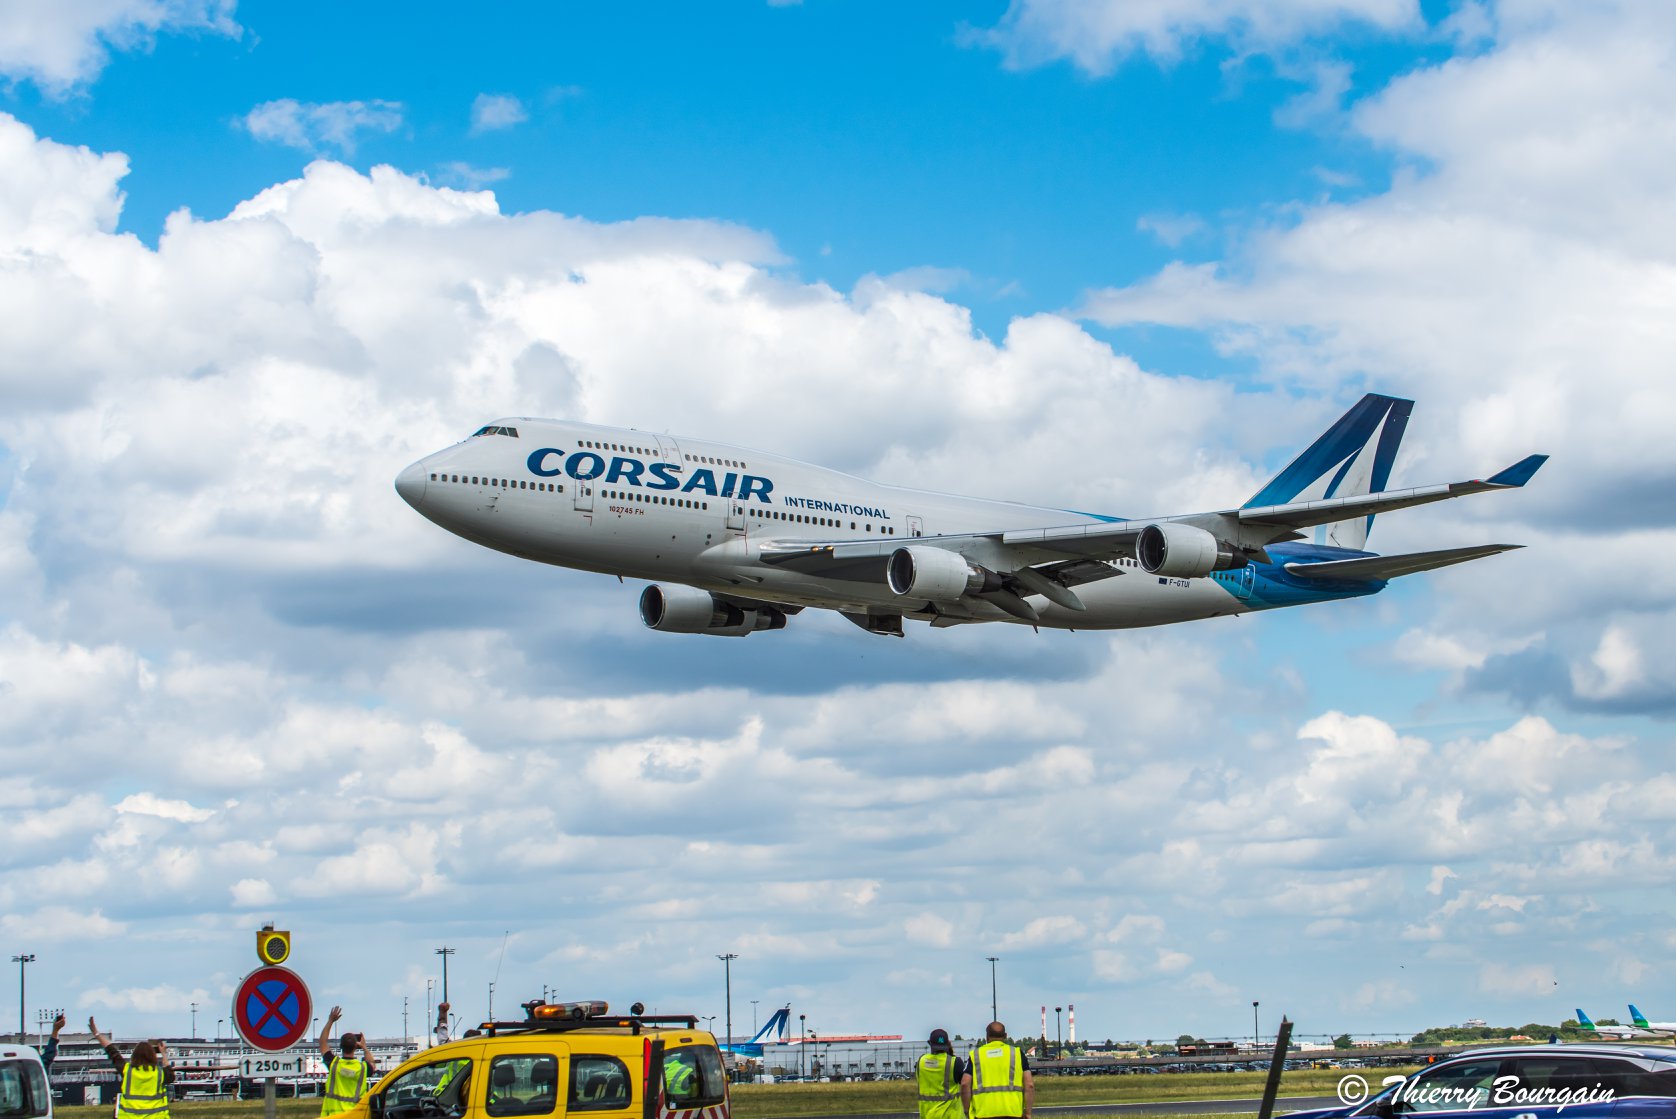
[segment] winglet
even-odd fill
[[[1528,482],[1548,459],[1548,454],[1532,454],[1486,480],[1491,485],[1510,487],[1522,487]]]

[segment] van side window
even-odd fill
[[[623,1062],[611,1057],[596,1055],[572,1054],[567,1110],[618,1110],[628,1107],[631,1103],[628,1071]]]
[[[9,1060],[0,1062],[0,1115],[10,1119],[31,1119],[49,1114],[50,1093],[42,1066],[36,1061]]]
[[[527,1116],[552,1114],[557,1104],[558,1059],[550,1054],[496,1056],[491,1062],[489,1086],[485,1110],[488,1116]]]
[[[383,1119],[417,1119],[421,1116],[460,1115],[464,1113],[470,1090],[472,1062],[465,1058],[454,1058],[413,1068],[387,1083],[381,1081],[377,1090],[382,1101]]]
[[[665,1090],[670,1107],[686,1109],[720,1104],[726,1097],[725,1072],[717,1049],[706,1046],[687,1046],[667,1050],[664,1059]]]

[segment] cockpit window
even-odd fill
[[[494,425],[486,425],[473,433],[473,438],[488,435],[500,435],[518,439],[518,432],[516,428]]]

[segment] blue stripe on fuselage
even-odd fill
[[[1249,601],[1254,609],[1266,609],[1366,596],[1380,591],[1387,585],[1385,580],[1364,581],[1309,579],[1292,574],[1285,569],[1286,563],[1310,563],[1369,557],[1376,553],[1297,542],[1269,545],[1267,551],[1273,562],[1254,564],[1254,585]]]

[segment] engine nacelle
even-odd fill
[[[1172,522],[1147,525],[1140,533],[1136,545],[1136,557],[1143,569],[1157,575],[1180,578],[1202,577],[1214,571],[1240,566],[1245,559],[1219,543],[1214,534],[1193,526]]]
[[[926,546],[912,546],[896,549],[887,563],[887,583],[894,594],[937,601],[952,602],[969,593],[1000,589],[1002,585],[998,575],[970,562],[958,554],[944,549]]]
[[[723,601],[709,592],[686,586],[653,584],[645,588],[638,602],[641,619],[648,628],[662,632],[689,633],[723,636],[744,636],[757,631],[783,629],[786,624],[786,614],[769,606],[746,609]]]

